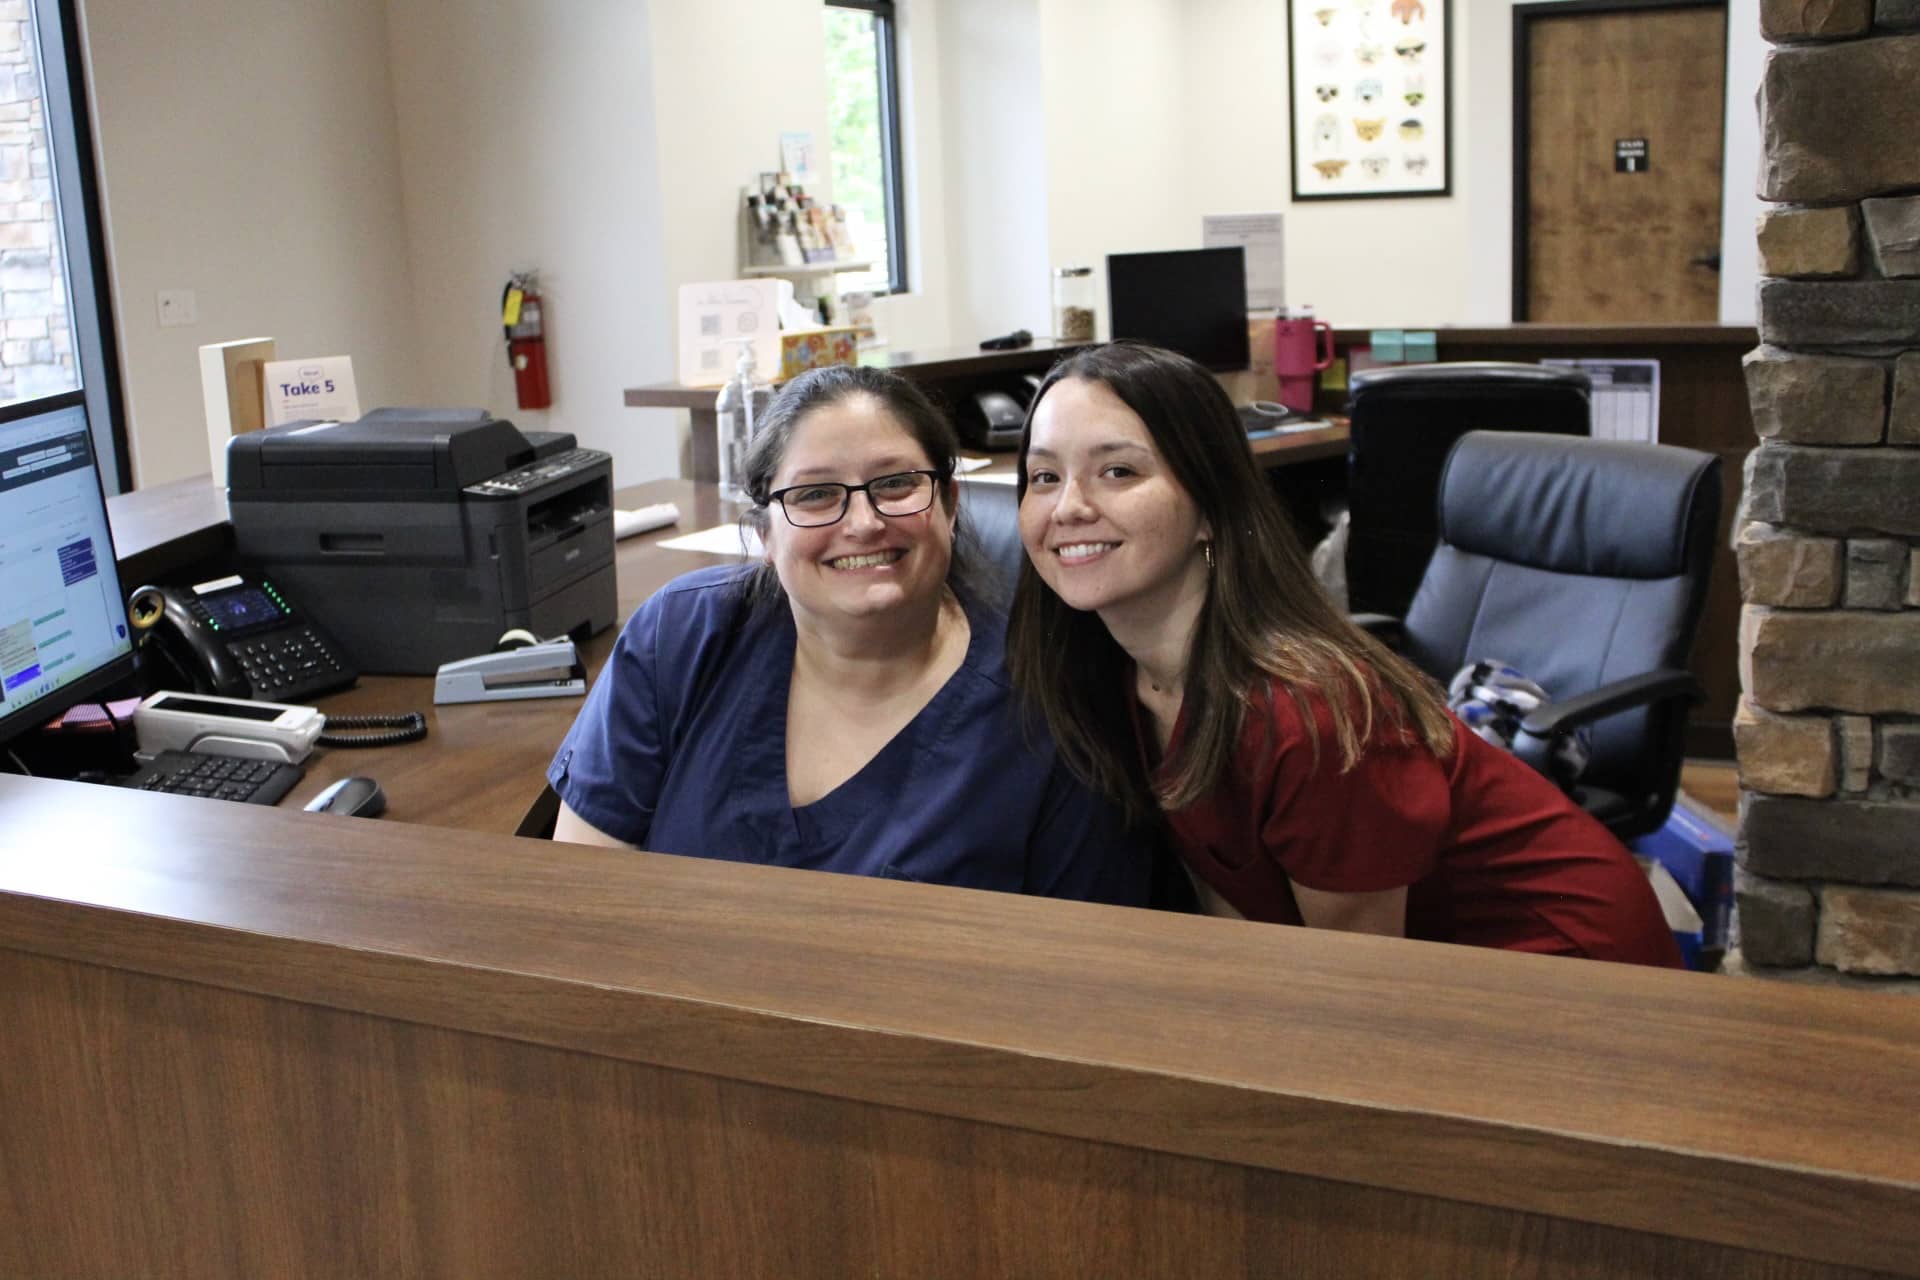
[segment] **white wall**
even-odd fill
[[[114,295],[138,483],[150,485],[205,470],[195,347],[204,342],[269,333],[287,356],[352,353],[364,403],[477,403],[613,451],[622,484],[680,471],[685,414],[623,408],[625,387],[674,376],[676,286],[730,275],[738,262],[733,206],[740,184],[777,161],[778,133],[800,128],[829,143],[819,0],[441,0],[346,0],[321,8],[285,0],[203,0],[187,7],[90,0],[85,15]],[[958,347],[1018,326],[1047,331],[1049,269],[1121,251],[1195,246],[1205,213],[1286,210],[1289,297],[1344,325],[1503,322],[1510,299],[1511,0],[1460,0],[1454,11],[1454,195],[1448,198],[1288,205],[1285,7],[1266,0],[903,0],[900,26],[912,292],[877,307],[895,348]],[[1762,65],[1756,0],[1731,0],[1722,318],[1750,323],[1757,275],[1752,194],[1758,142],[1751,103]],[[496,318],[499,290],[509,268],[540,266],[548,289],[555,408],[545,414],[517,412]],[[178,286],[198,292],[199,324],[160,330],[153,293]],[[831,197],[825,165],[813,188]]]
[[[200,344],[261,335],[274,337],[282,357],[352,354],[362,403],[369,407],[415,396],[415,343],[382,0],[342,0],[321,6],[292,0],[203,0],[185,5],[129,0],[88,0],[84,25],[113,302],[137,486],[205,473],[209,469],[197,359]],[[162,288],[191,288],[197,296],[198,324],[160,329],[155,294]]]
[[[819,167],[807,189],[823,202],[832,198],[823,5],[817,0],[658,0],[651,5],[652,51],[664,277],[659,303],[671,319],[681,283],[733,278],[739,261],[736,214],[740,191],[762,171],[780,167],[779,134],[800,129],[812,133]],[[903,134],[908,157],[907,240],[913,294],[876,304],[876,322],[896,347],[938,345],[946,341],[948,307],[937,10],[917,2],[901,19],[898,44],[906,71],[902,87]],[[624,411],[648,435],[668,435],[684,442],[687,416],[683,411]],[[676,338],[669,335],[663,377],[672,377]],[[655,473],[676,474],[677,461]]]
[[[1040,31],[1040,0],[973,0],[940,8],[939,72],[942,83],[940,110],[945,141],[944,206],[947,222],[945,265],[949,287],[948,326],[951,342],[967,343],[1022,327],[1037,335],[1050,333],[1048,156]],[[919,22],[928,11],[911,3],[905,6],[911,20]]]
[[[563,430],[613,454],[616,485],[678,473],[678,442],[670,421],[622,407],[625,387],[672,377],[673,341],[666,212],[660,140],[685,138],[694,104],[670,99],[656,115],[648,7],[625,0],[445,0],[438,4],[394,3],[389,7],[390,59],[399,141],[397,169],[405,195],[405,243],[412,276],[412,320],[418,331],[420,395],[425,402],[484,406],[526,428]],[[500,322],[500,296],[509,271],[528,266],[541,272],[553,406],[545,411],[518,410]]]
[[[942,42],[944,24],[963,14],[964,5],[915,0],[897,9],[896,38],[900,70],[901,118],[909,288],[904,294],[875,300],[876,327],[895,350],[934,350],[955,342],[970,345],[976,339],[957,325],[952,311],[959,279],[953,260],[952,231],[957,219],[949,215],[948,138],[964,137],[965,121],[949,122],[945,115],[948,78]]]
[[[1199,240],[1198,216],[1181,184],[1185,174],[1182,157],[1189,138],[1183,106],[1186,80],[1181,51],[1184,35],[1180,0],[1039,0],[1047,181],[1044,191],[1049,263],[1093,267],[1099,309],[1097,333],[1108,335],[1104,260],[1107,253],[1197,247]]]
[[[1189,244],[1198,246],[1201,216],[1211,213],[1286,211],[1286,299],[1290,305],[1312,304],[1320,317],[1342,325],[1393,325],[1436,316],[1458,319],[1472,266],[1457,248],[1467,237],[1472,177],[1460,169],[1461,137],[1474,127],[1455,110],[1453,196],[1291,204],[1289,117],[1287,107],[1287,6],[1254,0],[1192,0],[1181,6],[1186,74],[1183,108],[1186,172],[1179,188]],[[1452,27],[1458,40],[1466,16],[1456,4]]]
[[[1254,0],[1041,0],[1049,256],[1054,263],[1078,262],[1095,267],[1102,298],[1107,253],[1199,247],[1202,217],[1213,213],[1286,212],[1286,298],[1340,324],[1391,324],[1429,316],[1457,320],[1473,266],[1459,249],[1468,236],[1468,203],[1463,197],[1291,204],[1286,79],[1288,37],[1285,6]],[[1455,172],[1456,194],[1472,186],[1466,175]],[[1455,118],[1456,157],[1466,122]]]
[[[1456,0],[1453,11],[1452,196],[1399,200],[1290,203],[1286,7],[1265,0],[1040,0],[1049,261],[1100,264],[1108,252],[1197,246],[1204,214],[1282,210],[1286,212],[1288,302],[1313,304],[1321,316],[1343,325],[1504,323],[1511,317],[1512,157],[1512,0]],[[1731,0],[1728,60],[1728,137],[1723,182],[1729,208],[1723,223],[1722,321],[1751,323],[1756,275],[1752,191],[1758,145],[1751,104],[1761,68],[1756,0]],[[996,288],[991,279],[974,281],[976,291]],[[1018,283],[1003,271],[998,288]]]

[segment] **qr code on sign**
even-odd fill
[[[720,367],[721,359],[721,351],[715,347],[700,351],[700,366],[703,370],[716,369]]]
[[[708,313],[700,316],[700,332],[702,336],[719,336],[722,331],[722,317],[716,313]]]

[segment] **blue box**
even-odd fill
[[[1689,968],[1716,968],[1727,947],[1733,900],[1732,877],[1734,853],[1732,833],[1723,828],[1717,818],[1701,811],[1681,796],[1661,829],[1630,842],[1634,852],[1657,860],[1670,873],[1703,919],[1700,935],[1675,934]]]

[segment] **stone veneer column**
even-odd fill
[[[1745,361],[1759,447],[1749,456],[1745,519],[1736,536],[1743,606],[1740,645],[1743,701],[1734,727],[1742,790],[1737,890],[1741,965],[1750,972],[1822,977],[1920,975],[1920,0],[1761,0],[1762,31],[1771,43],[1760,98],[1763,151],[1760,195],[1775,204],[1760,220],[1760,346]]]

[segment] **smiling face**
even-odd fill
[[[1175,615],[1175,603],[1206,590],[1207,567],[1200,547],[1211,535],[1195,503],[1171,472],[1142,419],[1104,383],[1069,377],[1050,387],[1033,414],[1026,463],[1027,488],[1019,510],[1023,544],[1041,579],[1072,608],[1099,612],[1111,621],[1125,615],[1138,619]]]
[[[951,562],[955,509],[949,484],[925,511],[905,516],[879,516],[866,493],[852,495],[845,516],[834,525],[796,528],[778,508],[768,513],[765,553],[797,615],[823,623],[880,617],[893,610],[933,604],[942,598]],[[808,412],[796,425],[769,487],[772,491],[815,482],[862,484],[882,476],[934,467],[926,451],[882,402],[870,394],[852,394]]]

